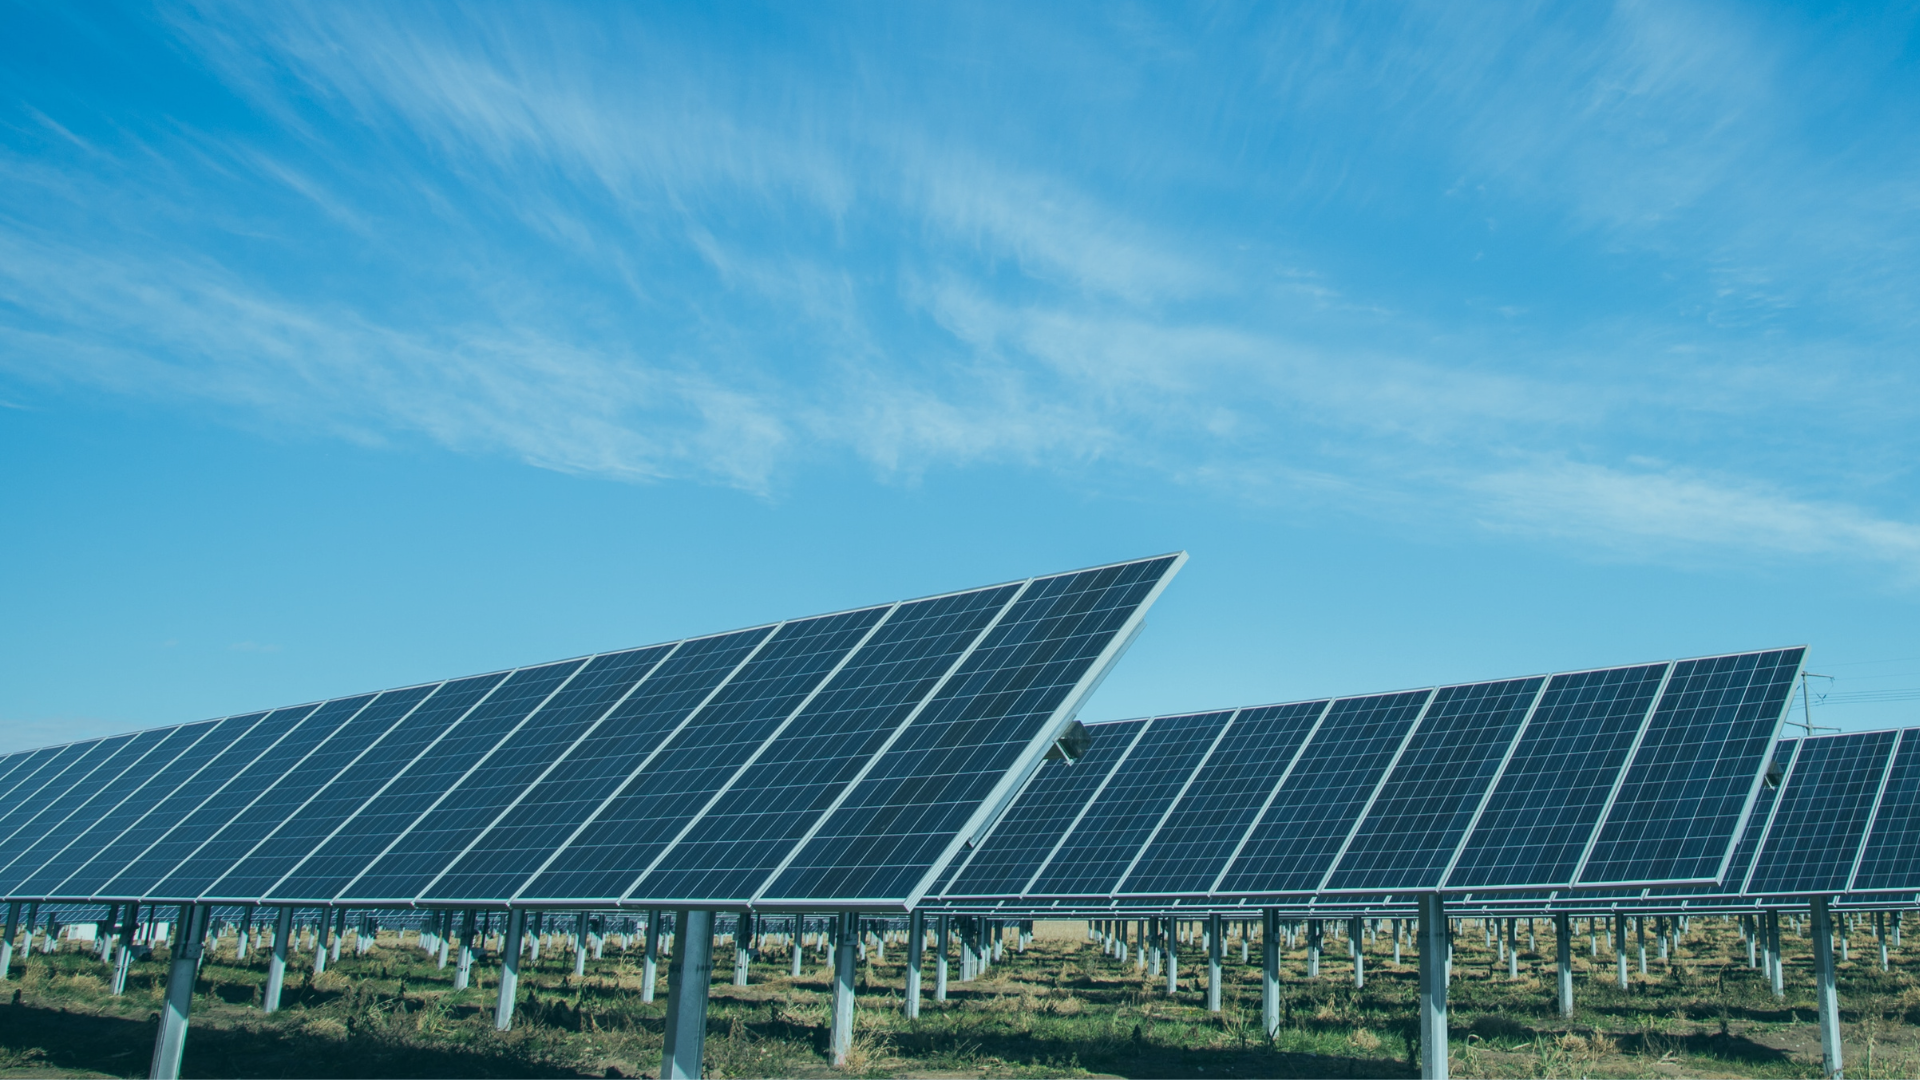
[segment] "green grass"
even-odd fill
[[[1040,941],[969,984],[954,983],[947,1003],[931,1001],[931,970],[921,1018],[909,1023],[901,1013],[902,947],[860,970],[856,1048],[847,1070],[835,1071],[826,1058],[825,970],[814,951],[800,979],[788,979],[784,957],[754,966],[750,987],[714,986],[705,1064],[714,1077],[797,1076],[1404,1076],[1416,1074],[1413,967],[1392,965],[1385,939],[1370,947],[1366,988],[1355,990],[1343,943],[1330,942],[1321,978],[1306,980],[1302,951],[1287,954],[1280,1031],[1270,1041],[1259,1027],[1259,971],[1229,954],[1220,1015],[1205,1011],[1196,950],[1185,950],[1179,994],[1077,940]],[[190,1076],[650,1076],[659,1066],[664,1001],[640,1002],[640,964],[610,951],[577,980],[565,954],[524,966],[516,1028],[501,1034],[491,1024],[497,974],[482,968],[477,987],[454,993],[450,973],[388,934],[374,950],[312,978],[310,954],[299,954],[277,1015],[258,1012],[265,959],[233,963],[230,942],[203,966],[197,984],[184,1071]],[[1458,937],[1450,1004],[1452,1068],[1457,1076],[1817,1076],[1818,1048],[1805,939],[1788,935],[1788,995],[1777,1001],[1750,968],[1731,926],[1701,918],[1670,964],[1655,960],[1626,992],[1617,988],[1610,954],[1591,961],[1585,936],[1577,938],[1577,1015],[1564,1021],[1554,1008],[1551,958],[1522,953],[1531,976],[1510,982],[1474,927]],[[160,1007],[165,955],[135,966],[124,998],[107,994],[106,968],[81,951],[18,958],[0,996],[0,1075],[144,1076]],[[1914,1076],[1920,1069],[1920,986],[1898,967],[1920,967],[1904,950],[1893,973],[1880,973],[1865,940],[1841,975],[1850,1076]]]

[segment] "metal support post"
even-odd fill
[[[801,916],[795,915],[792,920],[793,929],[789,940],[790,952],[790,978],[797,979],[801,976],[804,957],[803,938],[803,930],[804,922]]]
[[[1784,975],[1782,953],[1780,940],[1779,913],[1777,909],[1768,909],[1766,913],[1766,927],[1769,976],[1772,993],[1775,998],[1784,998]]]
[[[6,919],[4,940],[0,942],[0,979],[5,979],[10,970],[15,938],[17,933],[20,911],[20,901],[14,901],[9,903]]]
[[[1165,920],[1166,952],[1166,991],[1169,996],[1176,995],[1178,988],[1177,949],[1178,926],[1176,920],[1170,918]]]
[[[936,936],[935,988],[934,999],[938,1002],[945,1002],[948,997],[950,936],[951,932],[951,917],[943,914],[937,917]]]
[[[650,909],[648,913],[645,934],[646,940],[643,964],[643,981],[641,998],[642,1002],[653,1002],[656,997],[657,968],[661,939],[661,909]]]
[[[498,996],[496,1002],[495,1025],[497,1030],[506,1031],[511,1029],[517,989],[517,979],[527,915],[526,909],[514,908],[509,911],[502,946],[502,963]]]
[[[1208,916],[1208,983],[1206,1000],[1208,1012],[1218,1013],[1222,1011],[1222,918],[1217,912]]]
[[[1419,894],[1417,938],[1416,945],[1419,955],[1419,997],[1421,1068],[1423,1080],[1446,1080],[1448,1073],[1447,993],[1448,989],[1447,963],[1450,929],[1446,919],[1441,895],[1437,893]]]
[[[1324,931],[1323,921],[1316,919],[1307,921],[1307,973],[1309,978],[1318,978]]]
[[[1646,916],[1639,916],[1634,919],[1637,935],[1639,972],[1643,977],[1648,974],[1646,939]]]
[[[1349,948],[1354,968],[1354,984],[1356,989],[1363,989],[1365,981],[1364,960],[1364,939],[1362,917],[1354,916],[1349,921]]]
[[[325,972],[328,958],[328,945],[327,936],[331,921],[331,909],[322,909],[321,916],[316,927],[313,974],[317,975]]]
[[[464,913],[459,945],[458,959],[453,987],[457,991],[467,989],[471,983],[471,976],[474,959],[477,915],[474,910],[468,908]]]
[[[713,912],[709,910],[680,910],[676,917],[676,936],[669,963],[665,1036],[660,1074],[662,1080],[699,1080],[701,1075],[712,965]],[[649,941],[658,942],[657,911],[649,922]]]
[[[1825,1076],[1837,1080],[1842,1076],[1842,1052],[1839,1011],[1835,981],[1832,941],[1833,933],[1827,897],[1813,897],[1810,901],[1815,973],[1815,981]]]
[[[337,928],[331,944],[331,962],[337,964],[340,960],[342,944],[346,934],[348,913],[346,908],[339,908],[336,916]]]
[[[292,935],[293,907],[283,904],[277,910],[266,984],[263,994],[262,1005],[263,1011],[269,1013],[278,1011],[286,972],[288,951]]]
[[[1562,911],[1554,916],[1556,935],[1556,950],[1560,1016],[1570,1018],[1574,1013],[1573,969],[1571,955],[1571,928],[1570,915]]]
[[[1626,921],[1626,916],[1616,914],[1612,917],[1615,925],[1615,947],[1618,984],[1622,991],[1628,990],[1630,985],[1629,978]]]
[[[754,920],[753,914],[744,912],[736,917],[733,946],[734,958],[732,980],[734,986],[748,986],[751,956],[750,951]]]
[[[113,971],[111,989],[113,996],[123,996],[131,964],[134,935],[139,924],[139,903],[128,904],[117,932],[117,943],[112,953],[113,961]]]
[[[904,1012],[907,1019],[915,1019],[919,1016],[922,984],[921,974],[925,940],[925,913],[916,909],[909,917],[908,945],[906,969],[906,980]]]
[[[856,938],[858,931],[857,914],[848,912],[836,915],[835,954],[831,1006],[830,1051],[834,1068],[844,1067],[852,1046],[855,1002],[854,997],[854,982],[856,966]]]
[[[202,941],[211,909],[209,904],[182,904],[171,951],[172,956],[160,1026],[157,1033],[149,1074],[155,1080],[178,1080],[187,1034],[190,1004],[202,949]]]
[[[588,951],[588,935],[587,916],[584,911],[577,914],[576,923],[573,975],[576,979],[584,977]]]
[[[1280,930],[1277,910],[1269,908],[1263,912],[1262,936],[1263,971],[1262,976],[1262,1001],[1263,1029],[1270,1039],[1278,1033],[1280,1019],[1280,994],[1279,981],[1280,959]]]

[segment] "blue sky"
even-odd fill
[[[1920,87],[1915,9],[1661,3],[1613,5],[1035,5],[6,7],[0,73],[0,729],[19,746],[448,676],[1184,548],[1193,556],[1089,718],[1280,700],[1807,642],[1814,670],[1836,675],[1814,720],[1848,728],[1920,721],[1920,405],[1913,356],[1920,297]]]

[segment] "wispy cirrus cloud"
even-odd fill
[[[0,367],[19,382],[188,401],[362,441],[420,437],[462,452],[511,455],[540,467],[640,481],[689,479],[775,494],[791,473],[850,454],[884,477],[1009,461],[1088,480],[1142,474],[1256,500],[1306,496],[1356,512],[1466,523],[1654,559],[1697,550],[1920,567],[1896,488],[1912,445],[1910,377],[1875,352],[1912,306],[1861,310],[1915,282],[1900,262],[1919,207],[1892,149],[1843,177],[1811,153],[1783,35],[1739,11],[1631,5],[1494,14],[1435,7],[1350,12],[1294,11],[1180,28],[1196,45],[1163,49],[1165,28],[1040,25],[1062,67],[981,74],[816,25],[724,55],[700,27],[634,15],[323,7],[169,9],[162,26],[246,118],[156,116],[92,127],[50,103],[26,101],[0,167]],[[885,24],[930,54],[946,26]],[[1861,235],[1891,205],[1890,223],[1863,253],[1824,237]],[[955,117],[927,88],[974,93]],[[821,64],[822,38],[861,62]]]

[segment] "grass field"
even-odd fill
[[[913,1023],[901,1017],[902,948],[860,966],[856,1048],[846,1070],[833,1070],[824,1055],[826,968],[813,951],[800,979],[788,979],[784,957],[754,964],[750,987],[714,986],[705,1063],[714,1077],[1397,1076],[1414,1075],[1414,967],[1393,965],[1389,941],[1370,944],[1366,987],[1355,991],[1343,945],[1330,944],[1320,978],[1307,980],[1302,950],[1286,954],[1282,1030],[1270,1041],[1260,1032],[1258,950],[1250,967],[1231,948],[1221,1015],[1208,1014],[1188,949],[1178,996],[1071,935],[1042,940],[934,1003]],[[449,975],[389,932],[371,952],[310,976],[308,955],[288,978],[282,1012],[267,1017],[256,1008],[265,958],[234,964],[229,939],[203,967],[196,991],[184,1071],[190,1077],[641,1076],[658,1069],[664,1001],[642,1004],[637,960],[610,950],[577,980],[564,953],[523,966],[522,1001],[514,1031],[497,1034],[490,1023],[495,972],[480,970],[481,986],[453,993]],[[1566,1022],[1555,1013],[1551,955],[1523,952],[1523,978],[1511,982],[1473,923],[1458,937],[1451,997],[1452,1067],[1455,1076],[1816,1076],[1819,1060],[1806,937],[1782,930],[1788,958],[1786,999],[1773,999],[1730,924],[1697,918],[1669,964],[1654,959],[1628,992],[1616,988],[1611,953],[1592,959],[1585,936],[1576,937],[1577,1014]],[[0,997],[0,1076],[144,1076],[160,1005],[165,953],[135,967],[124,998],[108,995],[105,966],[78,950],[18,959]],[[1896,953],[1893,972],[1881,973],[1872,943],[1860,940],[1840,972],[1849,1076],[1916,1076],[1920,1063],[1920,986],[1902,968],[1920,970],[1911,946]]]

